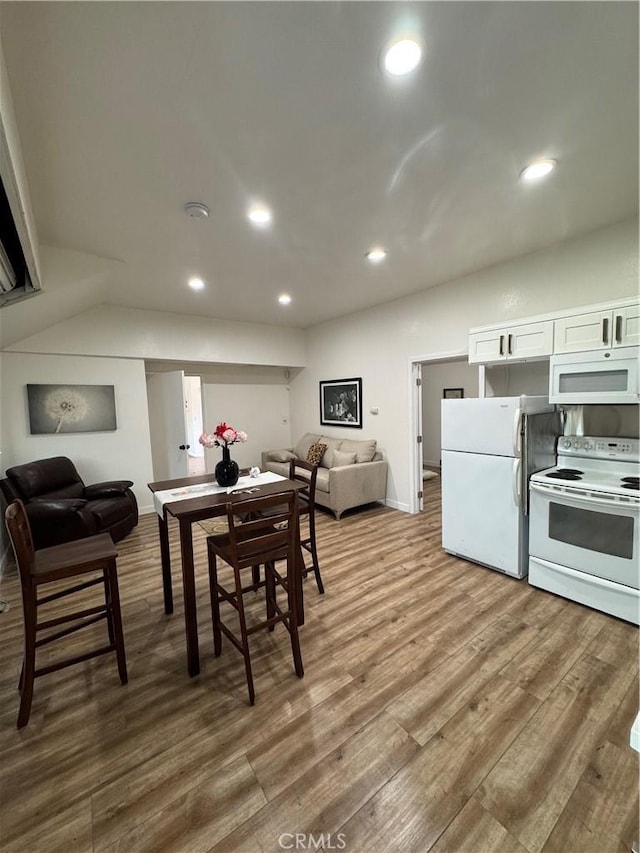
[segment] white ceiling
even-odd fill
[[[285,2],[126,2],[2,3],[2,37],[40,242],[117,260],[109,287],[110,301],[121,305],[302,327],[404,295],[634,215],[638,206],[638,4],[622,2]],[[395,80],[380,73],[379,54],[390,38],[412,30],[426,42],[425,60],[413,76]],[[557,158],[560,166],[544,183],[527,186],[517,179],[522,166],[537,156]],[[246,221],[246,206],[255,199],[272,206],[275,220],[269,229],[257,230]],[[188,201],[203,201],[212,210],[208,220],[191,220],[183,211]],[[384,244],[390,255],[374,267],[362,257],[373,244]],[[193,273],[207,280],[207,290],[196,295],[185,286]],[[294,300],[287,309],[277,305],[276,296],[286,290]]]

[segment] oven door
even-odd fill
[[[624,500],[593,492],[578,491],[567,487],[549,486],[531,481],[530,486],[530,514],[529,549],[531,556],[575,570],[638,589],[640,585],[638,575],[639,526],[638,522],[640,502],[634,497]]]

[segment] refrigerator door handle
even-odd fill
[[[512,475],[512,484],[514,504],[519,508],[521,508],[521,498],[522,494],[521,489],[521,459],[514,459]]]
[[[522,413],[520,408],[515,409],[513,425],[512,440],[513,456],[518,458],[521,454],[521,427]]]

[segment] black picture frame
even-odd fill
[[[362,378],[350,378],[319,382],[320,406],[320,421],[321,425],[355,428],[362,429]]]
[[[464,388],[444,388],[443,391],[443,399],[460,399],[464,398]]]

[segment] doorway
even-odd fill
[[[199,442],[199,438],[203,431],[203,414],[201,376],[185,376],[184,381],[185,405],[185,420],[188,450],[188,476],[200,475],[205,473],[205,463],[204,448]]]
[[[411,443],[413,450],[411,458],[410,483],[414,484],[411,491],[410,510],[413,514],[424,509],[424,484],[435,476],[439,477],[441,439],[440,428],[440,404],[445,391],[467,397],[478,397],[479,374],[477,366],[468,364],[468,356],[466,352],[443,353],[411,358],[410,367],[412,387],[410,421],[413,432]]]

